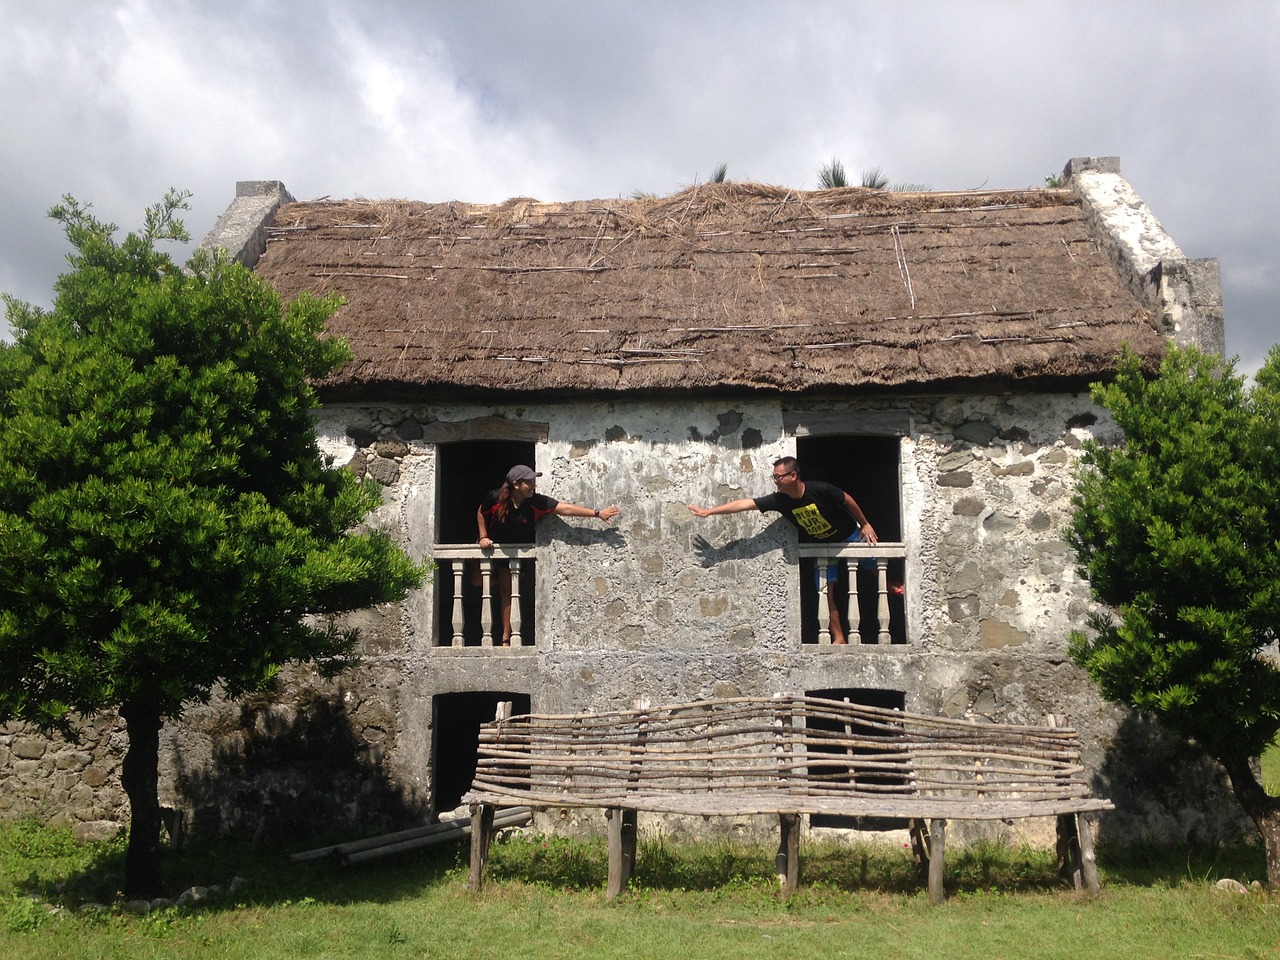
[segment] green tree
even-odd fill
[[[1270,886],[1280,887],[1280,801],[1262,789],[1251,765],[1280,731],[1280,673],[1273,649],[1280,623],[1280,347],[1275,347],[1251,387],[1220,360],[1191,349],[1170,348],[1156,378],[1147,378],[1132,353],[1123,357],[1114,383],[1093,386],[1093,399],[1110,410],[1124,437],[1118,445],[1088,445],[1068,535],[1096,597],[1115,611],[1095,616],[1090,634],[1073,634],[1070,653],[1098,683],[1104,696],[1157,717],[1174,733],[1197,742],[1226,769],[1236,796],[1264,839]]]
[[[151,894],[160,886],[158,743],[162,721],[180,716],[186,703],[207,701],[216,687],[229,698],[267,685],[287,662],[310,662],[331,673],[352,663],[354,635],[334,623],[341,611],[402,598],[425,574],[382,532],[351,532],[380,501],[379,493],[321,459],[310,416],[318,401],[311,385],[350,356],[343,342],[320,336],[339,300],[302,295],[285,307],[271,288],[225,257],[196,253],[185,271],[154,247],[157,241],[188,239],[177,215],[187,196],[172,192],[146,213],[145,228],[115,243],[115,230],[69,196],[52,210],[73,248],[50,312],[5,297],[16,340],[0,347],[0,660],[0,716],[70,732],[73,718],[116,708],[125,721],[129,740],[121,777],[131,806],[125,885],[129,893]]]

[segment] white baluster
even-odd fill
[[[888,644],[892,642],[889,627],[889,607],[888,600],[887,567],[887,558],[877,558],[878,603],[877,608],[878,625],[877,644]]]
[[[858,559],[843,560],[846,569],[848,588],[846,598],[845,613],[849,626],[846,636],[846,642],[851,645],[861,642],[859,629],[860,611],[858,600]]]
[[[453,587],[451,627],[452,625],[452,646],[459,647],[464,646],[463,585],[463,571],[466,563],[459,559],[443,561],[449,565],[452,575]]]
[[[486,558],[479,561],[481,570],[481,623],[482,629],[481,646],[493,646],[491,594],[492,574],[493,563],[491,559]]]
[[[817,587],[817,611],[818,645],[831,645],[832,638],[829,626],[828,603],[825,594],[827,588],[825,572],[829,557],[819,557],[814,559],[815,569],[814,577]]]
[[[522,645],[523,641],[521,631],[522,626],[520,585],[522,560],[518,558],[512,558],[510,562],[510,572],[512,589],[511,606],[511,630],[510,645],[514,647]]]

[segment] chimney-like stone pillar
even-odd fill
[[[1131,291],[1152,313],[1161,330],[1180,346],[1194,345],[1206,353],[1225,353],[1225,337],[1219,262],[1215,259],[1188,260],[1132,186],[1121,176],[1118,157],[1082,157],[1070,159],[1062,171],[1065,184],[1077,194],[1093,234],[1121,274]]]
[[[224,247],[232,259],[252,269],[267,248],[267,227],[282,204],[295,201],[280,181],[268,180],[264,181],[239,181],[234,199],[199,245],[201,249],[213,250]]]

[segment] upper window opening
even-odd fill
[[[802,479],[828,482],[852,495],[882,542],[901,542],[903,538],[899,437],[889,436],[823,435],[796,438],[796,455]],[[850,643],[877,644],[880,638],[878,576],[874,562],[867,560],[859,566],[841,564],[835,588],[835,603],[841,612],[841,631]],[[829,617],[827,597],[817,595],[819,587],[815,580],[816,561],[805,559],[800,564],[801,611],[819,610],[818,617],[801,616],[801,643],[818,644],[821,621]],[[907,643],[905,611],[905,562],[901,559],[888,560],[889,637],[892,644]],[[851,587],[855,591],[856,603],[848,604]]]

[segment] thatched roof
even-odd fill
[[[1144,356],[1157,357],[1166,343],[1155,321],[1125,285],[1090,229],[1074,193],[1056,189],[904,194],[855,188],[810,192],[735,183],[697,186],[666,198],[543,203],[521,197],[499,205],[354,200],[288,203],[276,213],[257,272],[285,295],[336,290],[348,301],[330,323],[353,347],[357,358],[322,386],[329,397],[404,396],[501,390],[558,395],[592,393],[926,389],[1080,383],[1107,373],[1125,342]]]

